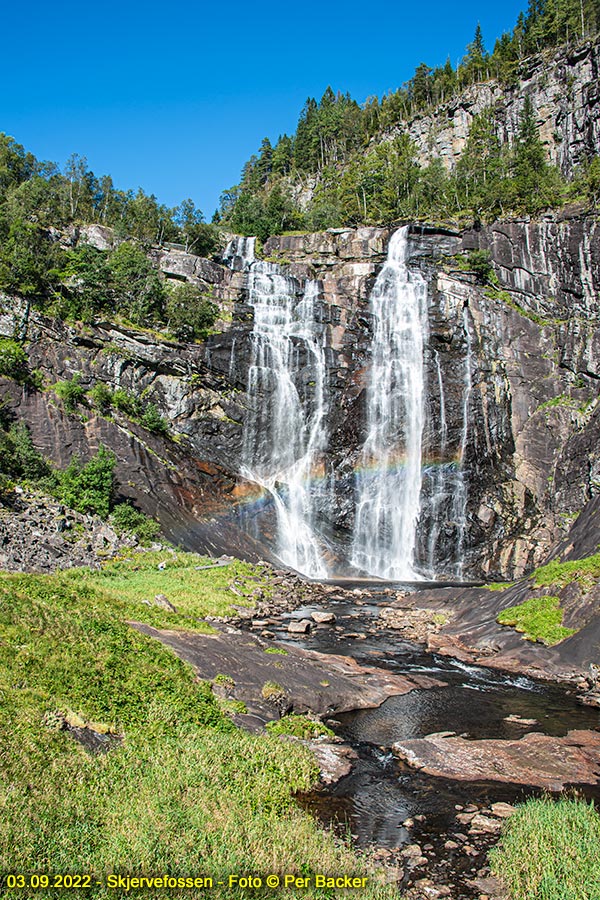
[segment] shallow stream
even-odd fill
[[[375,589],[368,597],[357,597],[357,603],[329,598],[326,609],[336,614],[336,624],[314,628],[308,635],[291,635],[286,631],[289,618],[309,618],[316,605],[295,610],[274,630],[278,640],[321,652],[352,656],[361,664],[378,666],[402,674],[418,673],[430,675],[446,683],[446,687],[418,690],[388,699],[381,707],[339,715],[328,724],[359,754],[352,773],[333,786],[303,797],[301,802],[325,824],[352,836],[360,847],[374,846],[393,851],[417,840],[431,858],[428,876],[454,886],[452,897],[478,897],[479,892],[465,887],[485,863],[485,853],[466,855],[443,846],[466,827],[456,823],[457,811],[470,805],[483,809],[498,801],[514,803],[541,791],[531,788],[497,782],[450,781],[422,774],[395,758],[390,748],[395,741],[446,731],[472,739],[516,739],[531,731],[560,736],[572,729],[600,729],[600,710],[578,703],[574,692],[563,686],[474,666],[423,651],[419,646],[400,639],[397,632],[379,625],[378,608],[390,604],[390,596]],[[600,785],[575,787],[579,793],[600,803]],[[533,721],[529,724],[508,720],[509,716]],[[415,821],[407,828],[403,824],[408,818]]]

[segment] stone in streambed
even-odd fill
[[[309,619],[303,619],[301,620],[292,620],[288,625],[287,632],[293,634],[306,634],[311,630],[312,624]]]
[[[490,810],[493,815],[500,818],[506,818],[512,815],[515,811],[515,807],[509,803],[503,802],[496,802],[491,804]]]
[[[336,617],[334,613],[326,611],[315,611],[311,613],[311,618],[318,624],[332,624],[336,621]]]
[[[487,780],[532,785],[557,791],[570,783],[596,783],[600,776],[600,732],[573,730],[563,737],[532,733],[518,740],[466,740],[459,737],[415,739],[397,742],[392,747],[393,751],[410,765],[434,776],[468,781]]]
[[[476,834],[493,833],[498,832],[501,828],[501,823],[499,820],[479,813],[474,815],[472,819],[469,834]]]

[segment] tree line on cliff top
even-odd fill
[[[170,336],[188,341],[203,336],[214,322],[218,309],[209,296],[191,284],[167,285],[147,256],[148,247],[176,241],[189,252],[208,257],[220,247],[219,229],[207,223],[190,198],[170,210],[151,194],[116,189],[110,176],[97,177],[87,166],[86,159],[73,155],[61,171],[54,163],[41,162],[11,137],[0,133],[0,291],[9,297],[17,297],[43,312],[67,319],[87,322],[99,317],[122,320],[133,325],[166,329]],[[91,223],[109,226],[113,248],[104,251],[76,239],[77,230]]]
[[[240,183],[224,193],[216,220],[227,223],[233,230],[266,238],[270,234],[297,229],[315,230],[343,225],[389,222],[399,218],[440,218],[492,219],[498,215],[532,213],[575,199],[597,205],[600,194],[600,163],[597,156],[589,159],[569,185],[547,160],[530,102],[525,101],[517,136],[511,147],[500,139],[492,107],[481,112],[472,123],[468,143],[454,172],[448,173],[438,158],[425,165],[418,163],[416,146],[401,128],[413,117],[453,99],[470,85],[492,78],[508,86],[518,84],[520,63],[526,57],[546,49],[592,37],[600,31],[600,5],[597,0],[530,0],[527,13],[521,13],[514,29],[498,38],[492,53],[487,53],[479,24],[462,62],[455,69],[449,61],[434,69],[422,62],[406,85],[380,99],[371,96],[362,107],[347,94],[335,93],[329,86],[319,101],[309,97],[301,113],[294,136],[282,135],[274,145],[265,137],[258,152],[244,166]]]

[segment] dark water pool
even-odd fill
[[[340,715],[331,724],[338,735],[353,746],[359,756],[352,773],[335,785],[302,798],[302,804],[316,814],[323,823],[352,834],[360,847],[372,844],[386,848],[397,848],[409,841],[429,842],[439,849],[456,825],[456,808],[472,804],[485,808],[495,801],[516,802],[540,791],[521,786],[492,783],[450,781],[421,774],[396,759],[390,749],[393,742],[447,730],[470,739],[516,739],[531,731],[560,736],[572,729],[600,729],[600,710],[582,706],[566,687],[465,664],[449,658],[427,653],[415,645],[399,639],[394,631],[378,627],[378,608],[390,603],[390,596],[376,593],[355,603],[331,599],[326,607],[337,615],[335,627],[318,627],[309,635],[289,636],[286,619],[278,630],[277,639],[322,652],[349,655],[362,664],[376,665],[401,674],[424,673],[446,682],[446,687],[419,690],[387,700],[381,707]],[[600,785],[575,787],[582,795],[600,801]],[[307,607],[294,611],[293,618],[306,618],[316,607]],[[401,824],[414,816],[425,816],[410,831]]]

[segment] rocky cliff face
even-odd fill
[[[428,331],[425,344],[426,390],[423,507],[420,535],[435,533],[435,563],[438,576],[455,572],[458,525],[449,508],[428,503],[444,466],[461,467],[465,488],[464,576],[514,578],[542,560],[586,502],[600,492],[599,327],[600,258],[597,225],[592,220],[548,220],[540,223],[512,222],[462,234],[412,227],[409,266],[420,269],[428,283]],[[74,329],[34,316],[29,324],[31,366],[42,370],[50,389],[36,391],[5,382],[1,390],[30,425],[37,446],[63,465],[75,450],[85,457],[101,442],[116,450],[121,493],[161,520],[170,535],[192,549],[232,549],[252,556],[264,551],[238,529],[240,502],[251,516],[262,514],[247,501],[256,494],[240,477],[243,426],[250,401],[246,395],[253,310],[248,304],[246,273],[172,249],[154,254],[165,275],[211,287],[223,310],[221,329],[202,345],[177,344],[108,324]],[[372,328],[367,298],[385,258],[390,229],[362,228],[270,238],[263,251],[299,281],[307,277],[319,280],[318,315],[325,343],[329,396],[327,464],[330,488],[319,509],[324,528],[342,548],[349,540],[354,518],[354,472],[365,434],[366,379]],[[85,407],[76,415],[65,413],[50,385],[79,371],[84,388],[98,382],[135,391],[157,404],[169,421],[171,437],[156,436],[117,413],[108,419]],[[483,287],[455,258],[462,250],[489,249],[499,285]],[[424,561],[432,550],[431,538],[419,540],[418,555]],[[20,313],[1,318],[3,333],[10,333]]]
[[[597,41],[569,50],[551,51],[523,60],[518,82],[511,87],[492,80],[471,86],[452,102],[438,107],[433,112],[420,115],[406,123],[404,127],[418,148],[419,163],[426,164],[432,158],[440,158],[447,168],[452,168],[464,149],[473,117],[487,107],[494,108],[498,134],[504,141],[512,142],[517,134],[519,118],[525,96],[530,98],[537,117],[540,136],[546,147],[551,160],[560,167],[564,175],[569,176],[574,168],[592,156],[600,144],[600,45]]]

